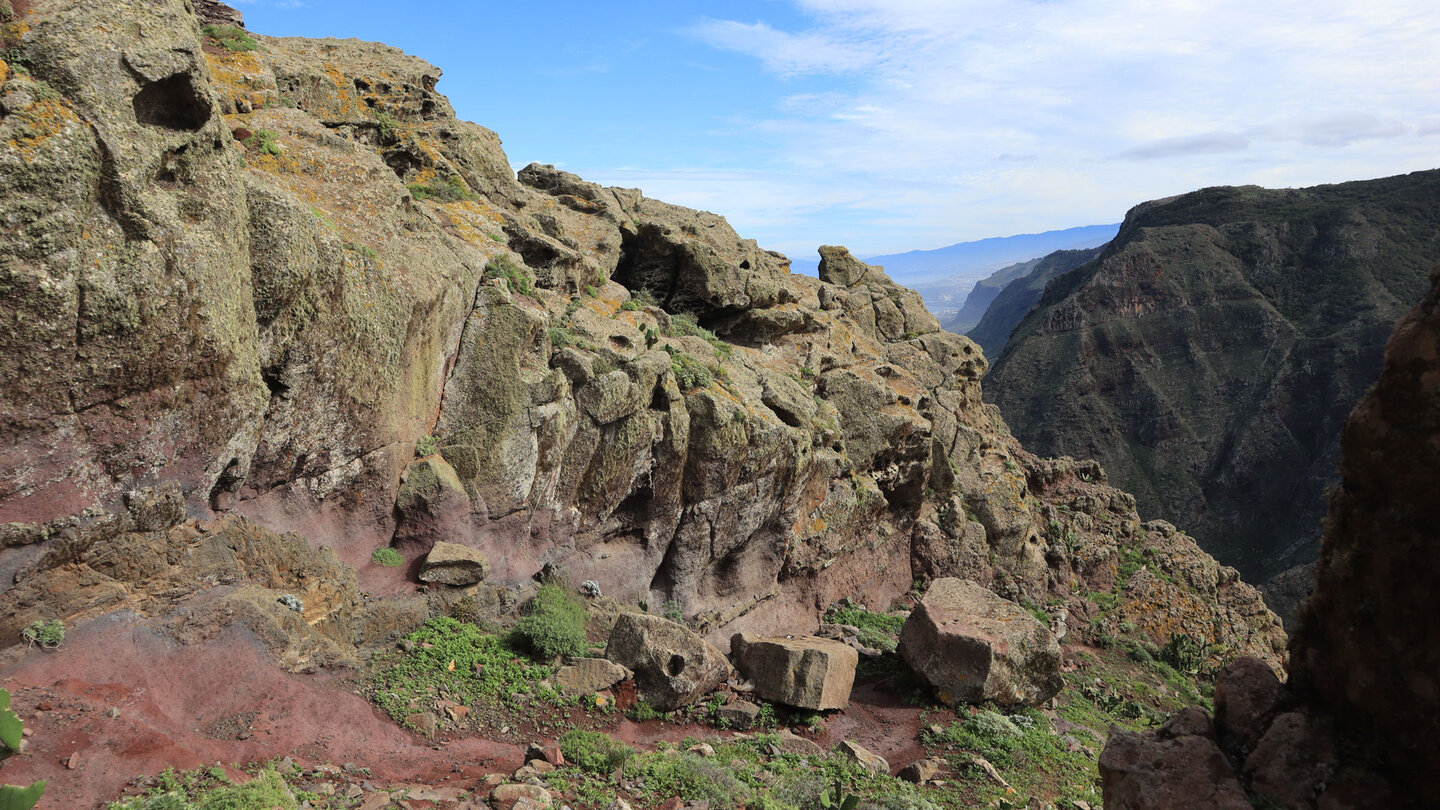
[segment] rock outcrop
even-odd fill
[[[626,601],[673,602],[712,643],[738,632],[807,632],[838,598],[888,606],[917,580],[964,577],[1017,602],[1063,603],[1072,618],[1112,632],[1129,621],[1156,644],[1177,632],[1278,666],[1284,638],[1258,595],[1200,552],[1186,536],[1143,531],[1132,500],[1107,485],[1099,466],[1029,455],[980,396],[986,361],[972,341],[940,330],[917,296],[840,248],[824,248],[823,280],[788,273],[787,259],[737,235],[721,216],[673,206],[536,163],[514,175],[494,133],[454,118],[434,66],[382,44],[256,36],[253,51],[205,35],[185,0],[112,7],[61,0],[33,5],[3,36],[31,68],[6,73],[0,122],[1,314],[0,465],[0,576],[40,575],[63,564],[74,542],[107,548],[112,530],[91,517],[123,513],[126,492],[171,480],[189,517],[239,516],[279,532],[298,532],[360,571],[360,588],[397,599],[372,602],[361,638],[375,640],[451,595],[406,593],[401,571],[367,564],[375,548],[395,544],[413,561],[438,541],[472,548],[490,561],[484,603],[499,606],[547,563]],[[1163,577],[1125,576],[1124,560],[1150,550]],[[75,604],[92,605],[111,585],[99,578],[75,583]]]
[[[1393,329],[1379,381],[1345,421],[1342,481],[1331,499],[1317,586],[1301,617],[1300,629],[1292,641],[1290,679],[1282,685],[1263,662],[1241,658],[1222,670],[1216,680],[1214,729],[1196,708],[1189,753],[1181,753],[1161,735],[1113,735],[1100,761],[1108,806],[1129,806],[1129,796],[1192,795],[1196,768],[1220,769],[1214,753],[1224,752],[1233,783],[1258,801],[1285,808],[1431,806],[1440,798],[1433,776],[1440,759],[1433,742],[1440,733],[1440,691],[1433,685],[1440,660],[1429,622],[1440,608],[1436,579],[1440,566],[1434,527],[1440,524],[1440,505],[1433,496],[1440,457],[1440,270],[1432,271],[1430,293]]]
[[[919,677],[933,687],[937,696],[947,704],[993,702],[1003,706],[1038,705],[1058,693],[1063,683],[1060,676],[1061,649],[1051,632],[1020,606],[983,587],[956,579],[947,578],[934,581],[901,629],[898,651]]]
[[[815,637],[758,637],[738,632],[731,640],[731,656],[740,672],[755,684],[755,693],[766,700],[811,710],[846,709],[854,681],[859,653],[842,642]]]
[[[729,662],[718,649],[687,628],[665,618],[633,613],[622,613],[612,631],[606,649],[606,658],[633,672],[639,695],[658,711],[670,711],[698,700],[724,682],[731,670]]]
[[[1335,483],[1343,419],[1380,372],[1382,349],[1393,325],[1425,292],[1427,271],[1440,254],[1440,170],[1306,189],[1212,188],[1137,206],[1099,258],[1048,283],[1043,298],[1019,326],[985,381],[986,399],[997,404],[1019,439],[1034,452],[1098,459],[1119,487],[1134,494],[1143,515],[1186,527],[1211,554],[1255,583],[1315,558],[1326,488]]]

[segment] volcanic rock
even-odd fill
[[[812,710],[842,709],[847,707],[859,657],[854,649],[840,642],[811,636],[789,637],[759,637],[737,632],[731,639],[731,653],[738,669],[755,684],[755,693],[769,701]]]
[[[423,564],[419,576],[422,581],[457,586],[471,585],[483,581],[489,570],[489,562],[485,555],[475,549],[443,541],[434,543]]]
[[[934,688],[940,699],[949,704],[993,701],[1000,705],[1038,705],[1058,693],[1063,683],[1060,676],[1061,651],[1052,634],[1026,610],[978,585],[949,578],[934,581],[902,628],[898,651],[917,674]]]
[[[670,711],[693,702],[718,687],[729,676],[730,666],[722,652],[686,627],[661,617],[632,613],[622,613],[611,633],[606,650],[606,658],[632,671],[639,695],[658,711]]]

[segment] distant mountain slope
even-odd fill
[[[1028,268],[1026,275],[1009,278],[999,289],[983,290],[981,286],[989,281],[979,282],[963,310],[972,311],[972,304],[984,303],[980,315],[965,334],[981,346],[987,357],[999,357],[1012,331],[1034,304],[1040,300],[1046,285],[1051,279],[1076,268],[1100,255],[1104,246],[1085,249],[1057,251],[1039,259],[1013,266]],[[956,322],[964,323],[966,319],[963,312]]]
[[[985,392],[1025,444],[1043,454],[1098,458],[1117,484],[1135,493],[1142,513],[1190,527],[1207,551],[1257,581],[1314,557],[1325,488],[1335,481],[1341,423],[1378,374],[1383,346],[1396,320],[1423,295],[1428,269],[1440,258],[1440,170],[1389,178],[1302,189],[1213,188],[1137,206],[1099,259],[1049,284],[1040,303],[1025,317],[986,379]]]
[[[1029,274],[1042,259],[1033,258],[1028,260],[1009,265],[976,282],[964,300],[963,305],[951,315],[941,317],[942,328],[959,333],[964,333],[978,324],[990,304],[1007,285]]]

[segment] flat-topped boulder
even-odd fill
[[[759,637],[737,632],[731,639],[731,652],[738,669],[755,684],[756,693],[767,700],[810,710],[842,709],[847,707],[858,662],[858,653],[843,642],[811,636]]]
[[[485,555],[477,550],[462,545],[441,541],[435,543],[425,560],[418,578],[425,582],[459,586],[474,584],[483,581],[489,570],[489,562]]]
[[[617,621],[608,641],[605,658],[633,671],[638,694],[658,711],[670,711],[691,703],[717,688],[731,672],[731,666],[721,651],[688,628],[664,618],[646,614],[622,613]]]
[[[1058,693],[1063,684],[1060,674],[1061,650],[1053,635],[1025,609],[979,585],[952,578],[936,579],[902,628],[898,651],[915,672],[935,689],[937,696],[947,704],[991,702],[1005,706],[1038,705]]]

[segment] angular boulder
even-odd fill
[[[568,694],[589,694],[608,689],[617,683],[632,676],[632,672],[625,667],[603,658],[583,658],[575,660],[573,664],[560,667],[556,672],[553,679],[558,691]]]
[[[664,618],[645,614],[623,613],[619,618],[609,638],[605,658],[633,671],[638,694],[658,711],[670,711],[693,702],[718,687],[728,676],[731,668],[723,653],[690,629]]]
[[[836,744],[833,748],[833,752],[844,760],[867,770],[889,776],[890,768],[889,762],[884,758],[872,752],[852,740],[845,740]]]
[[[1060,674],[1061,650],[1051,632],[1024,609],[981,586],[952,578],[936,579],[903,626],[898,651],[917,674],[934,688],[940,699],[949,704],[992,701],[1002,706],[1038,705],[1058,693],[1063,684]]]
[[[731,652],[738,669],[755,684],[756,693],[767,700],[810,710],[846,709],[853,685],[858,656],[855,650],[842,642],[810,636],[790,637],[759,637],[737,632],[731,639]]]
[[[465,546],[441,541],[434,544],[427,556],[418,577],[424,582],[457,586],[471,585],[482,581],[488,573],[490,565],[485,555],[478,551]]]
[[[1199,708],[1189,707],[1176,714],[1154,736],[1118,731],[1111,736],[1099,760],[1105,807],[1109,810],[1145,810],[1151,808],[1166,808],[1173,810],[1245,810],[1251,806],[1230,764],[1212,738],[1209,718]]]

